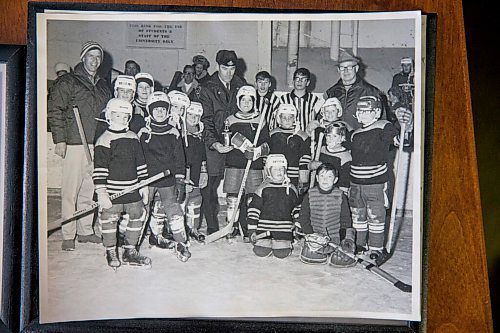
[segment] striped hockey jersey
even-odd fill
[[[352,160],[351,164],[350,177],[352,182],[360,185],[375,184],[382,184],[388,181],[388,171],[387,158],[390,147],[394,144],[394,138],[398,135],[398,131],[394,125],[388,121],[384,120],[379,120],[369,126],[364,128],[359,128],[352,133],[344,144],[346,148],[351,150]]]
[[[296,188],[291,184],[286,185],[273,183],[266,179],[257,189],[250,202],[247,213],[248,229],[250,231],[254,230],[258,234],[263,232],[270,231],[272,239],[281,240],[287,240],[292,241],[293,218],[298,217],[298,211],[297,207],[299,203],[298,194]]]
[[[94,163],[93,180],[96,190],[105,188],[108,194],[112,195],[140,182],[148,178],[148,171],[143,151],[136,134],[131,131],[114,131],[108,128],[97,140],[94,150]],[[138,190],[137,190],[117,198],[112,202],[119,204],[136,202],[142,200]]]
[[[275,126],[276,128],[275,111],[279,104],[279,97],[272,92],[268,92],[265,96],[261,96],[257,93],[257,100],[256,102],[257,106],[257,110],[261,113],[265,112],[267,126],[270,132]],[[264,102],[267,98],[268,103]]]
[[[350,188],[350,174],[351,164],[352,158],[350,152],[344,148],[339,151],[331,152],[324,146],[322,146],[319,161],[333,165],[338,172],[338,180],[335,185],[339,187],[343,187]]]

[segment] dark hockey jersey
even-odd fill
[[[129,129],[137,135],[141,129],[145,126],[145,122],[144,117],[140,114],[134,112],[133,116],[129,123]],[[105,109],[100,113],[99,118],[96,118],[97,122],[94,142],[96,142],[99,137],[104,133],[109,126],[105,118]]]
[[[149,172],[154,175],[167,169],[176,177],[185,177],[185,155],[181,136],[178,130],[166,123],[160,124],[150,123],[151,132],[141,131],[140,141],[142,145],[148,166]],[[169,187],[175,184],[175,177],[165,177],[151,184],[151,186],[162,187]]]
[[[350,152],[344,148],[340,151],[334,152],[330,152],[324,145],[321,149],[319,160],[323,163],[328,163],[334,166],[338,172],[338,181],[335,186],[350,188],[350,171],[352,158]]]
[[[352,133],[344,144],[346,148],[351,150],[352,160],[351,165],[350,178],[353,183],[360,184],[382,184],[388,181],[388,173],[387,158],[390,147],[394,144],[394,138],[398,135],[398,131],[393,124],[385,120],[379,120],[369,126],[364,128],[362,127],[356,130]]]
[[[308,170],[308,165],[311,160],[310,147],[310,139],[305,132],[299,130],[295,135],[293,130],[285,130],[280,128],[276,128],[271,131],[269,143],[271,154],[281,154],[285,155],[288,164],[287,173],[294,184],[297,184],[299,175],[299,170]]]
[[[249,231],[255,230],[257,234],[270,230],[272,239],[283,240],[287,240],[292,241],[293,218],[298,217],[298,207],[299,201],[296,188],[291,183],[287,186],[270,182],[269,180],[265,180],[256,190],[249,204],[247,214],[248,227]]]
[[[243,118],[240,113],[236,113],[236,114],[229,116],[226,121],[228,122],[230,131],[233,135],[238,132],[245,136],[252,144],[256,134],[260,119],[260,115],[254,115],[250,118]],[[225,164],[226,168],[232,168],[245,169],[248,160],[241,151],[237,149],[234,149],[226,154]],[[269,133],[267,125],[264,123],[258,139],[257,146],[269,141]],[[263,170],[263,158],[259,158],[258,160],[252,162],[251,167],[252,170]]]
[[[98,139],[95,145],[94,152],[94,161],[93,180],[96,190],[106,188],[107,193],[112,195],[138,183],[139,182],[148,178],[148,171],[143,151],[136,134],[130,131],[114,131],[107,129]],[[130,203],[140,201],[141,197],[137,190],[113,200],[113,203]]]
[[[187,147],[184,147],[185,151],[186,159],[186,165],[190,165],[190,177],[195,186],[199,186],[199,181],[202,163],[204,161],[206,161],[206,156],[205,145],[202,139],[201,135],[191,134],[193,133],[187,133],[188,143]]]

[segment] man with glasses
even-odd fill
[[[190,101],[199,101],[200,93],[200,87],[199,83],[195,78],[195,68],[191,65],[186,65],[183,69],[182,79],[179,82],[172,90],[176,90],[184,93],[189,96]]]
[[[340,101],[343,111],[342,120],[348,123],[354,130],[361,126],[356,117],[356,105],[361,96],[377,96],[382,101],[386,101],[380,90],[367,82],[359,76],[359,59],[355,57],[346,51],[341,51],[338,62],[338,69],[340,76],[340,78],[338,82],[327,90],[324,97],[326,99],[334,97]],[[381,119],[385,119],[386,117],[383,111],[386,107],[383,107]]]
[[[310,83],[311,74],[309,70],[305,68],[298,68],[294,73],[294,79],[293,84],[294,88],[291,92],[281,96],[280,103],[285,104],[291,104],[295,106],[297,110],[297,120],[299,123],[300,130],[305,131],[309,122],[315,119],[321,106],[320,99],[306,90]],[[277,126],[275,123],[273,128]]]

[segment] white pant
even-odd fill
[[[66,155],[63,160],[61,198],[62,200],[62,216],[68,216],[72,214],[76,211],[86,207],[92,204],[94,188],[91,173],[91,165],[88,165],[84,150],[82,145],[67,145]],[[90,235],[94,233],[92,225],[94,213],[91,213],[79,219],[67,223],[62,226],[62,232],[64,240],[74,239],[76,235]],[[93,146],[90,145],[91,155],[93,155]]]

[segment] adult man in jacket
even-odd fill
[[[92,179],[92,162],[87,160],[85,151],[78,128],[75,115],[73,111],[73,105],[78,108],[85,136],[92,154],[96,123],[96,119],[104,108],[111,97],[111,92],[107,84],[97,73],[104,55],[102,47],[94,41],[89,41],[83,44],[80,56],[81,62],[75,66],[74,72],[61,77],[53,87],[48,102],[48,118],[53,140],[55,144],[55,153],[63,159],[62,184],[61,190],[62,208],[62,216],[70,216],[73,212],[91,204],[94,190]],[[62,225],[63,240],[61,249],[70,251],[75,249],[75,237],[77,234],[79,243],[101,243],[101,238],[94,234],[93,225],[93,215],[91,214]]]
[[[325,100],[329,98],[336,97],[341,103],[343,112],[342,116],[342,120],[346,122],[355,130],[361,126],[356,117],[356,106],[360,97],[365,96],[373,96],[377,97],[382,101],[386,100],[379,89],[367,82],[359,76],[359,59],[355,57],[346,51],[341,51],[338,62],[338,69],[340,76],[339,81],[325,92]],[[386,119],[386,115],[384,111],[387,107],[383,107],[381,119]]]
[[[218,202],[217,189],[224,175],[225,154],[232,150],[233,146],[225,146],[222,132],[224,131],[225,121],[229,116],[237,112],[236,94],[239,88],[247,83],[244,80],[235,75],[237,56],[235,52],[231,50],[218,50],[216,57],[216,61],[218,65],[218,71],[202,86],[200,94],[200,101],[203,107],[203,112],[202,121],[204,125],[203,137],[205,142],[207,155],[207,163],[209,178],[207,187],[201,191],[207,191],[203,204],[203,210],[207,223],[207,233],[211,234],[219,229],[217,216],[218,208]]]

